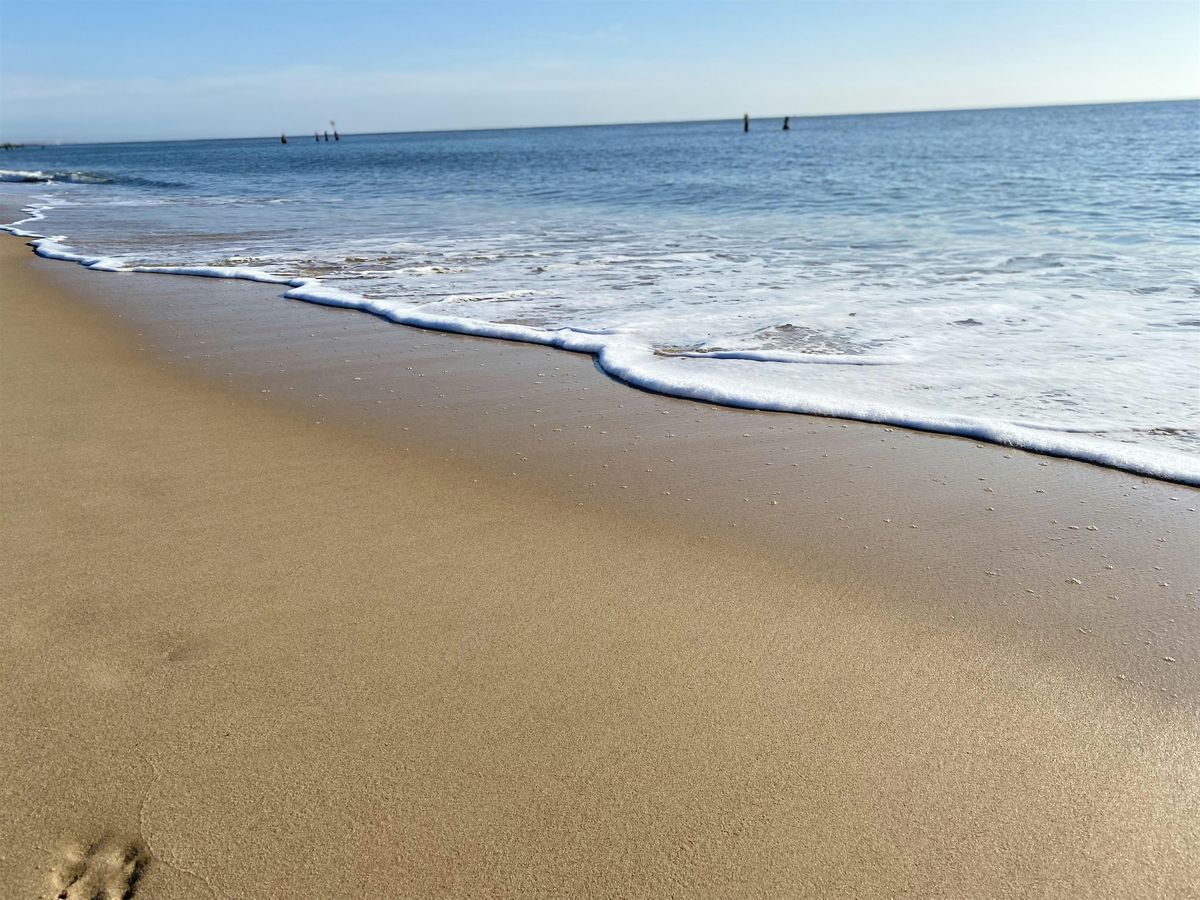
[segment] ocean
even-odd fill
[[[254,139],[27,147],[0,156],[4,194],[21,199],[28,213],[8,229],[34,238],[39,253],[107,270],[155,271],[271,281],[298,300],[352,307],[404,324],[552,345],[595,355],[599,368],[634,387],[734,406],[835,416],[955,434],[1193,484],[1200,476],[1200,100],[1129,104],[805,118],[752,120],[750,133],[731,121],[433,133],[342,135],[338,141],[295,135]]]

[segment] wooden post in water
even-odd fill
[[[324,131],[324,142],[328,142],[329,138],[329,134],[328,131]]]
[[[318,132],[314,131],[314,138],[315,142],[320,142],[320,136]]]
[[[285,134],[281,134],[281,143],[283,144],[287,144],[287,139]]]
[[[743,118],[743,129],[744,133],[749,132],[750,118],[747,112]]]
[[[786,131],[790,130],[790,116],[785,116],[783,122],[782,130]]]
[[[340,137],[336,128],[336,124],[332,119],[329,124],[333,130],[334,138],[335,142],[339,141]]]

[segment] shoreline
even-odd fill
[[[140,836],[151,858],[138,890],[146,896],[434,894],[974,894],[1012,891],[1186,893],[1200,876],[1194,816],[1200,664],[1187,652],[1197,635],[1194,490],[1146,478],[898,429],[732,410],[635,392],[603,378],[578,354],[392,327],[354,313],[284,302],[268,286],[97,275],[34,257],[16,238],[5,238],[0,292],[4,490],[4,718],[17,726],[0,740],[0,782],[7,786],[0,883],[30,894],[43,886],[64,845],[103,832]]]
[[[1078,429],[1043,428],[1035,424],[905,407],[876,409],[851,398],[821,399],[777,399],[770,387],[744,388],[741,393],[699,378],[666,370],[656,372],[637,354],[647,348],[632,348],[606,341],[603,334],[563,329],[551,332],[516,324],[468,319],[393,308],[388,303],[324,285],[319,277],[276,275],[254,267],[186,266],[125,266],[119,259],[82,255],[42,234],[16,227],[43,219],[43,208],[36,209],[30,217],[0,226],[0,230],[30,241],[35,253],[49,259],[73,263],[94,271],[211,278],[269,284],[281,291],[284,299],[358,311],[388,323],[442,333],[466,335],[533,346],[544,346],[585,355],[610,379],[634,390],[731,409],[798,415],[885,426],[936,435],[979,441],[1010,450],[1084,463],[1193,488],[1200,488],[1200,466],[1181,451],[1127,444],[1118,440],[1098,439]],[[681,353],[679,357],[769,359],[772,354],[731,352]]]

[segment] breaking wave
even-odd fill
[[[50,184],[54,183],[100,185],[123,184],[133,186],[153,188],[175,188],[185,186],[182,182],[163,181],[134,176],[119,176],[99,172],[77,171],[48,171],[36,170],[32,171],[0,169],[0,182],[31,184]]]

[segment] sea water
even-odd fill
[[[635,387],[741,407],[831,415],[957,434],[1200,484],[1200,101],[830,117],[754,120],[747,134],[739,121],[434,133],[344,135],[336,142],[300,135],[254,139],[24,148],[0,156],[1,178],[29,205],[29,217],[12,228],[39,237],[37,251],[104,269],[163,271],[272,280],[295,299],[360,308],[395,322],[550,345],[595,354],[601,369]]]

